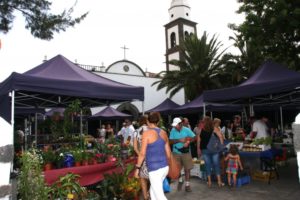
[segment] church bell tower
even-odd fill
[[[179,52],[179,48],[178,48],[182,43],[185,37],[189,35],[193,34],[197,35],[196,23],[190,20],[190,7],[187,0],[172,0],[171,5],[169,9],[169,23],[165,25],[166,48],[166,71],[177,70],[181,70],[176,66],[168,64],[169,61],[174,60],[179,60],[183,59],[183,55]]]

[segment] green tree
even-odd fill
[[[71,16],[74,7],[77,1],[75,3],[69,10],[65,10],[59,14],[54,14],[50,13],[50,7],[52,3],[47,0],[0,0],[0,32],[6,33],[10,31],[15,17],[15,11],[21,12],[25,19],[26,24],[25,28],[30,30],[31,33],[34,37],[45,40],[49,40],[53,39],[54,32],[65,31],[67,27],[72,27],[76,24],[81,22],[87,15],[88,13],[83,14],[79,17],[73,19]]]
[[[262,63],[264,59],[263,58],[260,52],[256,50],[256,48],[252,45],[247,43],[247,42],[238,39],[237,34],[236,37],[230,37],[231,40],[234,40],[234,45],[239,51],[239,55],[233,55],[232,53],[228,53],[224,54],[223,58],[224,62],[226,62],[223,73],[222,72],[223,78],[222,78],[224,85],[225,86],[234,86],[242,82],[251,76]]]
[[[284,64],[293,69],[300,70],[300,44],[299,46],[300,38],[299,32],[300,22],[300,0],[270,0],[266,1],[256,0],[238,0],[241,5],[238,10],[237,13],[245,15],[245,21],[239,25],[231,24],[230,26],[237,34],[237,38],[240,43],[246,42],[262,54],[264,60],[271,59],[277,62]]]
[[[194,35],[187,37],[184,41],[182,46],[179,46],[179,50],[184,54],[184,60],[171,60],[170,64],[177,66],[181,69],[177,71],[164,71],[158,74],[158,77],[162,77],[162,79],[153,83],[152,85],[157,85],[157,91],[165,87],[167,92],[170,92],[170,97],[176,94],[179,90],[184,89],[185,91],[186,100],[192,100],[201,94],[204,90],[217,88],[221,86],[221,83],[218,77],[222,71],[221,69],[223,62],[220,62],[220,58],[224,51],[219,53],[220,48],[222,45],[217,39],[214,35],[209,41],[208,35],[205,31],[201,38],[199,39]]]

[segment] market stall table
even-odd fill
[[[104,174],[110,174],[114,172],[118,173],[122,173],[122,169],[120,166],[116,167],[116,162],[108,162],[104,163],[92,165],[66,168],[44,171],[44,176],[46,183],[50,185],[52,184],[59,179],[60,176],[63,176],[69,173],[80,175],[79,182],[81,186],[85,186],[94,184],[104,179]],[[136,161],[135,157],[131,159],[127,159],[124,164],[130,164],[130,163],[134,164]]]

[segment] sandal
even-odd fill
[[[211,188],[212,183],[211,182],[207,182],[208,187]]]
[[[226,185],[222,182],[217,184],[219,185],[217,186],[222,187]]]

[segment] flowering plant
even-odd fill
[[[121,185],[121,187],[123,190],[124,191],[123,196],[124,199],[134,199],[138,194],[141,188],[140,184],[138,179],[134,177],[130,178],[128,177],[126,181]]]
[[[42,154],[43,161],[46,165],[46,163],[51,163],[55,162],[56,158],[56,156],[53,150],[49,149],[47,151],[43,151]]]

